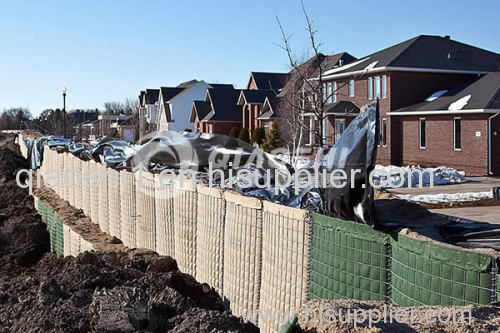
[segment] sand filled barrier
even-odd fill
[[[222,294],[223,286],[224,260],[224,233],[225,223],[226,203],[223,197],[223,191],[219,188],[212,188],[202,185],[198,185],[197,210],[197,264],[196,276],[197,280],[207,283],[215,288],[217,292]]]
[[[174,214],[174,193],[173,182],[164,179],[159,175],[155,175],[155,203],[156,233],[155,231],[156,239],[156,246],[155,251],[161,255],[167,255],[175,257]]]
[[[262,204],[260,199],[243,196],[237,192],[227,191],[223,193],[226,201],[226,216],[224,240],[224,265],[223,292],[224,298],[230,302],[230,307],[235,314],[241,315],[242,311],[249,310],[255,311],[259,308],[262,253]]]
[[[135,248],[137,243],[136,240],[136,223],[137,219],[136,202],[136,194],[135,177],[134,173],[129,172],[125,170],[120,170],[120,182],[121,222],[120,229],[121,239],[124,245],[131,248]]]
[[[264,201],[263,205],[262,274],[259,309],[292,314],[308,300],[310,243],[311,223],[308,211],[288,207]],[[263,331],[272,332],[280,331],[280,322],[273,322],[259,318],[259,326]]]
[[[178,177],[176,180],[174,190],[174,205],[175,255],[181,271],[196,276],[196,260],[197,214],[197,195],[196,186],[190,179]]]
[[[136,210],[137,214],[136,231],[136,245],[138,248],[155,249],[156,243],[156,234],[155,192],[154,175],[147,172],[135,172],[136,182]]]

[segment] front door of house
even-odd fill
[[[337,142],[344,131],[345,129],[345,119],[335,119],[335,142]]]

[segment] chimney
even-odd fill
[[[450,35],[446,35],[445,34],[444,39],[450,40]]]

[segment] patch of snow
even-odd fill
[[[360,202],[354,209],[354,211],[355,215],[363,221],[366,222],[364,218],[363,209],[362,205]]]
[[[325,76],[339,72],[353,67],[369,59],[370,58],[365,58],[360,60],[359,60],[342,66],[334,68],[323,73],[323,76]]]
[[[364,71],[368,71],[372,69],[378,64],[378,60],[376,61],[375,61],[371,63],[364,68]]]
[[[471,97],[470,93],[469,95],[463,97],[454,102],[449,105],[448,110],[460,110],[464,108],[468,103]]]
[[[441,90],[432,94],[432,95],[425,99],[425,101],[429,102],[433,101],[447,92],[449,91],[447,90]]]
[[[419,166],[415,166],[399,167],[391,165],[388,166],[376,165],[373,174],[373,183],[378,186],[389,188],[408,187],[408,179],[410,179],[410,183],[412,187],[422,186],[423,187],[430,186],[431,182],[431,175],[433,179],[433,185],[445,185],[449,184],[462,183],[467,182],[464,176],[464,172],[455,170],[455,169],[443,166],[436,168],[423,168]],[[422,181],[420,181],[420,173],[422,176]]]
[[[451,194],[445,193],[434,194],[422,195],[396,195],[401,199],[414,202],[421,203],[438,203],[455,202],[459,202],[476,201],[484,199],[489,199],[493,198],[493,193],[490,191],[486,192],[477,192],[455,193]]]

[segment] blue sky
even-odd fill
[[[171,85],[194,78],[212,82],[232,83],[241,88],[246,85],[250,71],[287,71],[286,55],[275,44],[280,42],[280,33],[275,17],[279,16],[288,33],[293,33],[292,44],[299,55],[307,48],[307,37],[299,0],[205,1],[116,1],[108,0],[24,1],[0,0],[0,109],[15,106],[29,107],[32,113],[38,115],[43,109],[61,107],[61,90],[65,85],[68,90],[67,108],[101,108],[106,101],[120,101],[126,98],[135,98],[139,90],[144,88]],[[500,53],[500,1],[421,1],[368,1],[304,0],[305,5],[317,29],[324,53],[348,52],[359,57],[421,34],[450,35],[454,39]]]

